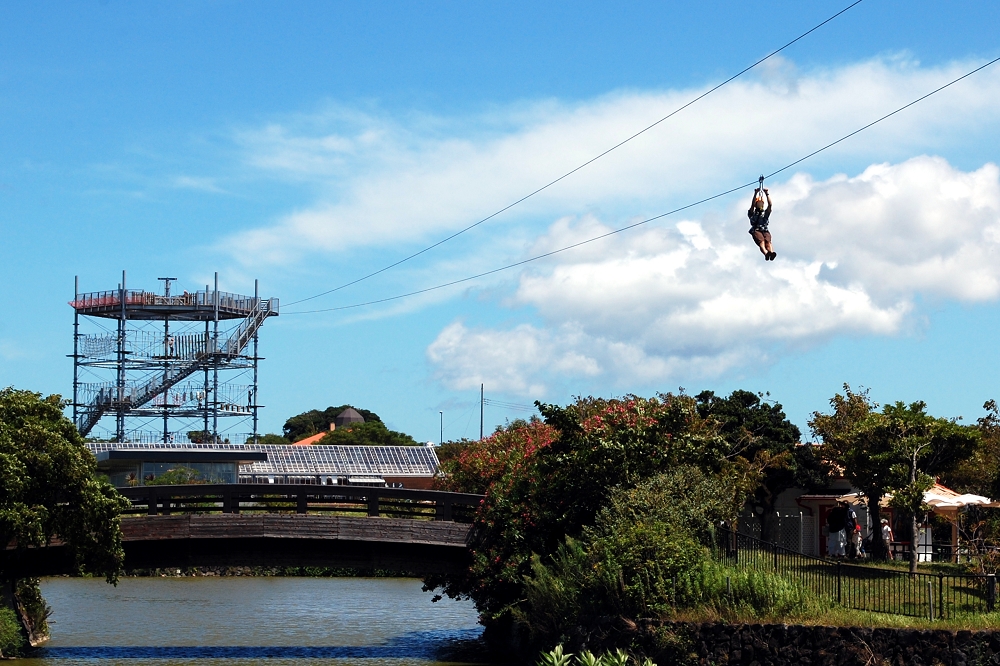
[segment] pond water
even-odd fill
[[[471,603],[448,600],[432,603],[432,594],[422,592],[419,579],[384,578],[188,577],[184,578],[123,578],[116,589],[99,579],[51,578],[42,580],[43,595],[54,611],[50,619],[52,640],[22,664],[56,666],[115,664],[134,666],[181,664],[220,666],[265,663],[272,666],[328,665],[333,666],[439,666],[446,663],[486,663],[476,612]]]

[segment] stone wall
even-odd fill
[[[1000,631],[956,631],[756,624],[735,625],[667,623],[640,628],[634,644],[640,644],[646,653],[655,655],[660,666],[672,663],[761,666],[895,666],[912,665],[977,666],[981,664],[1000,664]]]

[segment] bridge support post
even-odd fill
[[[435,513],[434,520],[447,521],[453,521],[453,516],[452,512],[453,504],[450,502],[442,501],[438,501],[435,508]]]
[[[223,492],[223,513],[238,514],[240,513],[240,500],[237,489],[231,488],[226,488]]]
[[[379,498],[377,494],[373,494],[368,496],[368,517],[379,517]]]
[[[153,487],[147,487],[147,508],[148,506],[147,514],[153,516],[157,515],[158,511],[158,500],[156,492]]]

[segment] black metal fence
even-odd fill
[[[180,513],[321,513],[351,516],[409,518],[471,522],[482,497],[478,495],[427,490],[349,486],[324,486],[289,484],[194,484],[173,486],[144,486],[118,489],[133,504],[124,514],[165,515]]]
[[[997,584],[995,575],[924,573],[913,574],[903,570],[833,561],[811,556],[747,535],[721,529],[717,533],[717,556],[731,566],[774,571],[797,581],[815,593],[829,597],[845,607],[859,610],[940,619],[952,618],[963,615],[993,612],[996,608]]]

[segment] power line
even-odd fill
[[[287,304],[291,306],[321,297],[359,283],[389,270],[421,255],[465,233],[514,207],[574,174],[655,127],[731,82],[797,42],[862,2],[863,0],[856,1],[757,61],[651,124],[555,179],[480,220],[418,251],[375,271],[331,289]]]
[[[535,406],[532,406],[516,403],[501,401],[488,398],[484,398],[483,402],[485,405],[498,407],[515,411],[535,411]]]
[[[430,287],[384,298],[348,305],[314,310],[283,312],[284,315],[305,314],[328,312],[351,309],[393,301],[438,290],[498,273],[570,250],[632,229],[708,202],[757,184],[757,179],[737,186],[666,212],[585,240],[487,271]],[[836,145],[881,122],[996,63],[1000,58],[996,58],[960,76],[922,96],[818,149],[768,174],[765,178],[770,178]]]

